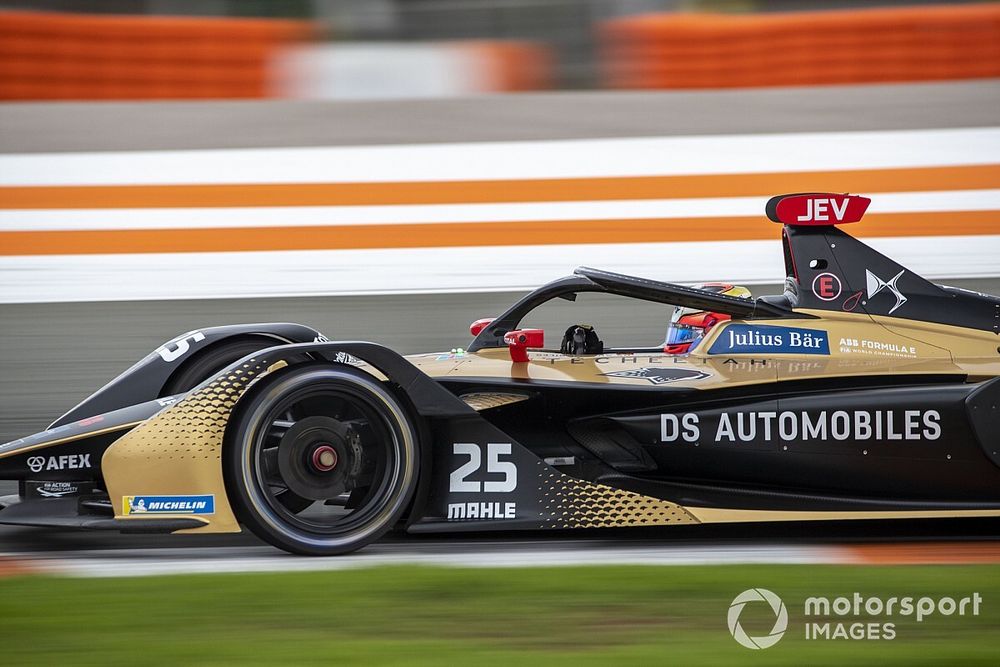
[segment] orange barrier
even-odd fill
[[[553,86],[552,61],[550,50],[543,45],[526,41],[506,40],[472,40],[464,43],[465,47],[481,57],[486,63],[485,79],[482,86],[484,90],[500,92],[512,92],[547,89]]]
[[[307,40],[315,33],[310,23],[277,20],[112,16],[12,12],[0,14],[0,100],[259,98],[268,96],[268,64],[275,50],[289,43]]]
[[[983,4],[755,15],[657,14],[628,17],[607,22],[600,30],[607,85],[618,88],[716,88],[911,81],[1000,77],[1000,3]]]

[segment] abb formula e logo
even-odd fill
[[[26,462],[28,467],[32,472],[36,473],[44,471],[86,469],[91,468],[90,455],[89,454],[50,456],[51,457],[37,456],[29,457]]]

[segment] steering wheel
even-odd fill
[[[574,324],[567,329],[564,335],[560,349],[560,353],[576,356],[588,354],[601,354],[604,349],[604,344],[599,338],[593,326],[585,324]]]

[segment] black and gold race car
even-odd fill
[[[215,533],[240,531],[241,524],[279,548],[302,554],[338,554],[360,548],[397,525],[412,533],[801,520],[1000,516],[1000,298],[932,284],[846,234],[836,224],[860,221],[869,200],[849,195],[801,194],[773,198],[766,209],[783,237],[785,293],[753,299],[584,268],[529,293],[497,318],[475,322],[468,350],[405,357],[372,342],[329,341],[314,329],[287,323],[202,328],[168,342],[55,421],[47,431],[0,446],[0,479],[19,480],[19,495],[3,498],[0,523],[140,532]],[[543,331],[524,327],[541,304],[590,292],[714,313],[719,321],[682,355],[665,353],[663,344],[640,348],[607,348],[592,329],[572,325],[557,348],[545,349]]]

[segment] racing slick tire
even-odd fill
[[[262,540],[287,551],[305,555],[337,555],[357,550],[382,536],[396,524],[407,511],[417,485],[419,461],[419,430],[399,400],[371,375],[348,366],[310,363],[291,367],[267,378],[241,402],[229,427],[222,456],[226,488],[237,518]],[[290,503],[288,497],[302,499],[300,504]]]
[[[160,393],[161,398],[187,392],[226,367],[252,353],[280,344],[275,339],[258,336],[243,336],[222,341],[198,353],[184,363],[169,379]]]

